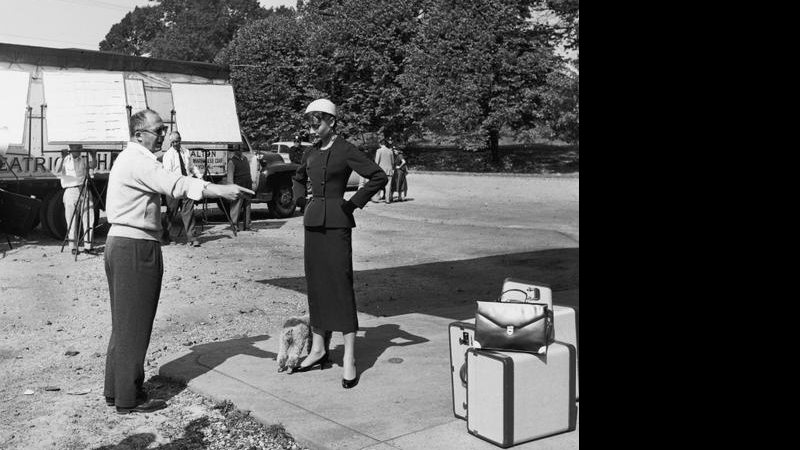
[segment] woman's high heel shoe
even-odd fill
[[[357,374],[355,378],[350,380],[344,379],[343,377],[342,382],[342,387],[346,389],[349,389],[355,387],[358,383],[360,378],[360,374]]]
[[[358,383],[360,378],[360,374],[356,372],[356,374],[355,378],[351,379],[342,378],[342,387],[346,389],[349,389],[356,386]],[[357,368],[353,367],[355,368],[357,372]]]
[[[321,357],[316,361],[310,365],[305,367],[298,366],[298,367],[294,369],[292,373],[301,372],[306,372],[314,369],[318,364],[320,370],[323,370],[328,362],[328,356],[329,358],[328,352],[325,352],[322,357]]]

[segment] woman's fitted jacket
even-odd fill
[[[319,143],[311,147],[304,152],[301,162],[293,178],[293,194],[295,199],[306,197],[306,180],[311,180],[312,197],[306,206],[304,216],[304,225],[310,227],[343,228],[352,228],[356,226],[352,212],[354,206],[361,208],[380,190],[387,184],[388,178],[385,172],[374,162],[352,144],[340,137],[336,137],[332,146],[327,150],[321,151]],[[349,200],[350,205],[343,198],[347,182],[353,170],[368,180]]]

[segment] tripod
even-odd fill
[[[230,225],[235,237],[238,237],[235,224],[234,224],[226,206],[224,200],[220,200],[219,205],[226,217]],[[211,181],[208,163],[208,154],[209,150],[203,149],[204,155],[204,167],[203,180],[207,181]],[[204,224],[208,223],[207,212],[207,198],[203,196],[202,213],[202,219],[200,222],[201,231],[203,230]]]
[[[83,240],[84,244],[88,239],[90,245],[93,238],[93,233],[97,225],[92,222],[94,211],[90,187],[97,195],[98,201],[102,203],[102,199],[94,184],[93,179],[89,173],[89,168],[87,164],[86,173],[81,184],[78,198],[75,204],[75,208],[67,225],[67,231],[61,247],[62,254],[65,246],[70,239],[70,233],[74,222],[77,229],[74,234],[75,240],[74,244],[76,250],[74,260],[77,262],[78,248]],[[80,215],[85,211],[88,229],[82,230],[82,224],[77,222],[81,220]],[[87,152],[87,162],[88,160],[88,150]]]

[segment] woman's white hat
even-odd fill
[[[331,115],[336,117],[336,107],[334,103],[327,99],[317,99],[310,103],[306,109],[305,114],[312,112],[323,112]]]

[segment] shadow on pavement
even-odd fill
[[[358,354],[356,362],[356,368],[360,374],[373,367],[383,353],[388,349],[392,347],[401,347],[424,343],[430,341],[426,338],[412,334],[400,329],[399,324],[384,324],[374,327],[366,327],[360,326],[356,338],[355,346],[358,350]],[[330,350],[331,359],[340,364],[343,357],[344,349],[343,343]],[[364,332],[364,336],[359,336],[360,332]]]
[[[236,356],[243,355],[272,360],[276,360],[276,353],[259,349],[255,343],[269,339],[270,335],[260,335],[191,346],[190,352],[165,364],[159,369],[159,373],[169,373],[171,377],[155,376],[146,381],[145,389],[151,397],[167,400],[181,392],[190,381],[221,365],[227,360]],[[426,338],[409,333],[401,329],[398,324],[384,324],[373,327],[360,327],[356,340],[356,345],[359,350],[357,368],[360,374],[374,366],[384,352],[391,347],[403,347],[428,342]],[[344,348],[341,343],[330,350],[331,360],[341,365]]]
[[[179,374],[168,378],[157,375],[149,379],[144,385],[149,395],[166,400],[170,399],[182,391],[188,382],[204,374],[225,362],[229,358],[240,355],[244,355],[262,358],[276,359],[276,353],[259,349],[253,344],[257,342],[267,340],[270,336],[264,335],[245,337],[224,341],[195,345],[190,348],[190,352],[159,367],[159,372]],[[171,381],[178,382],[178,388],[174,389],[176,384]],[[198,360],[202,355],[202,361]]]
[[[354,272],[354,284],[358,311],[376,316],[393,316],[411,313],[419,313],[460,320],[474,316],[476,301],[496,300],[499,296],[503,280],[508,277],[548,284],[554,292],[554,303],[578,309],[577,295],[560,300],[557,291],[577,290],[579,285],[578,262],[579,248],[563,248],[530,252],[517,253],[471,259],[360,271]],[[304,277],[264,279],[257,282],[306,293],[306,282]]]

